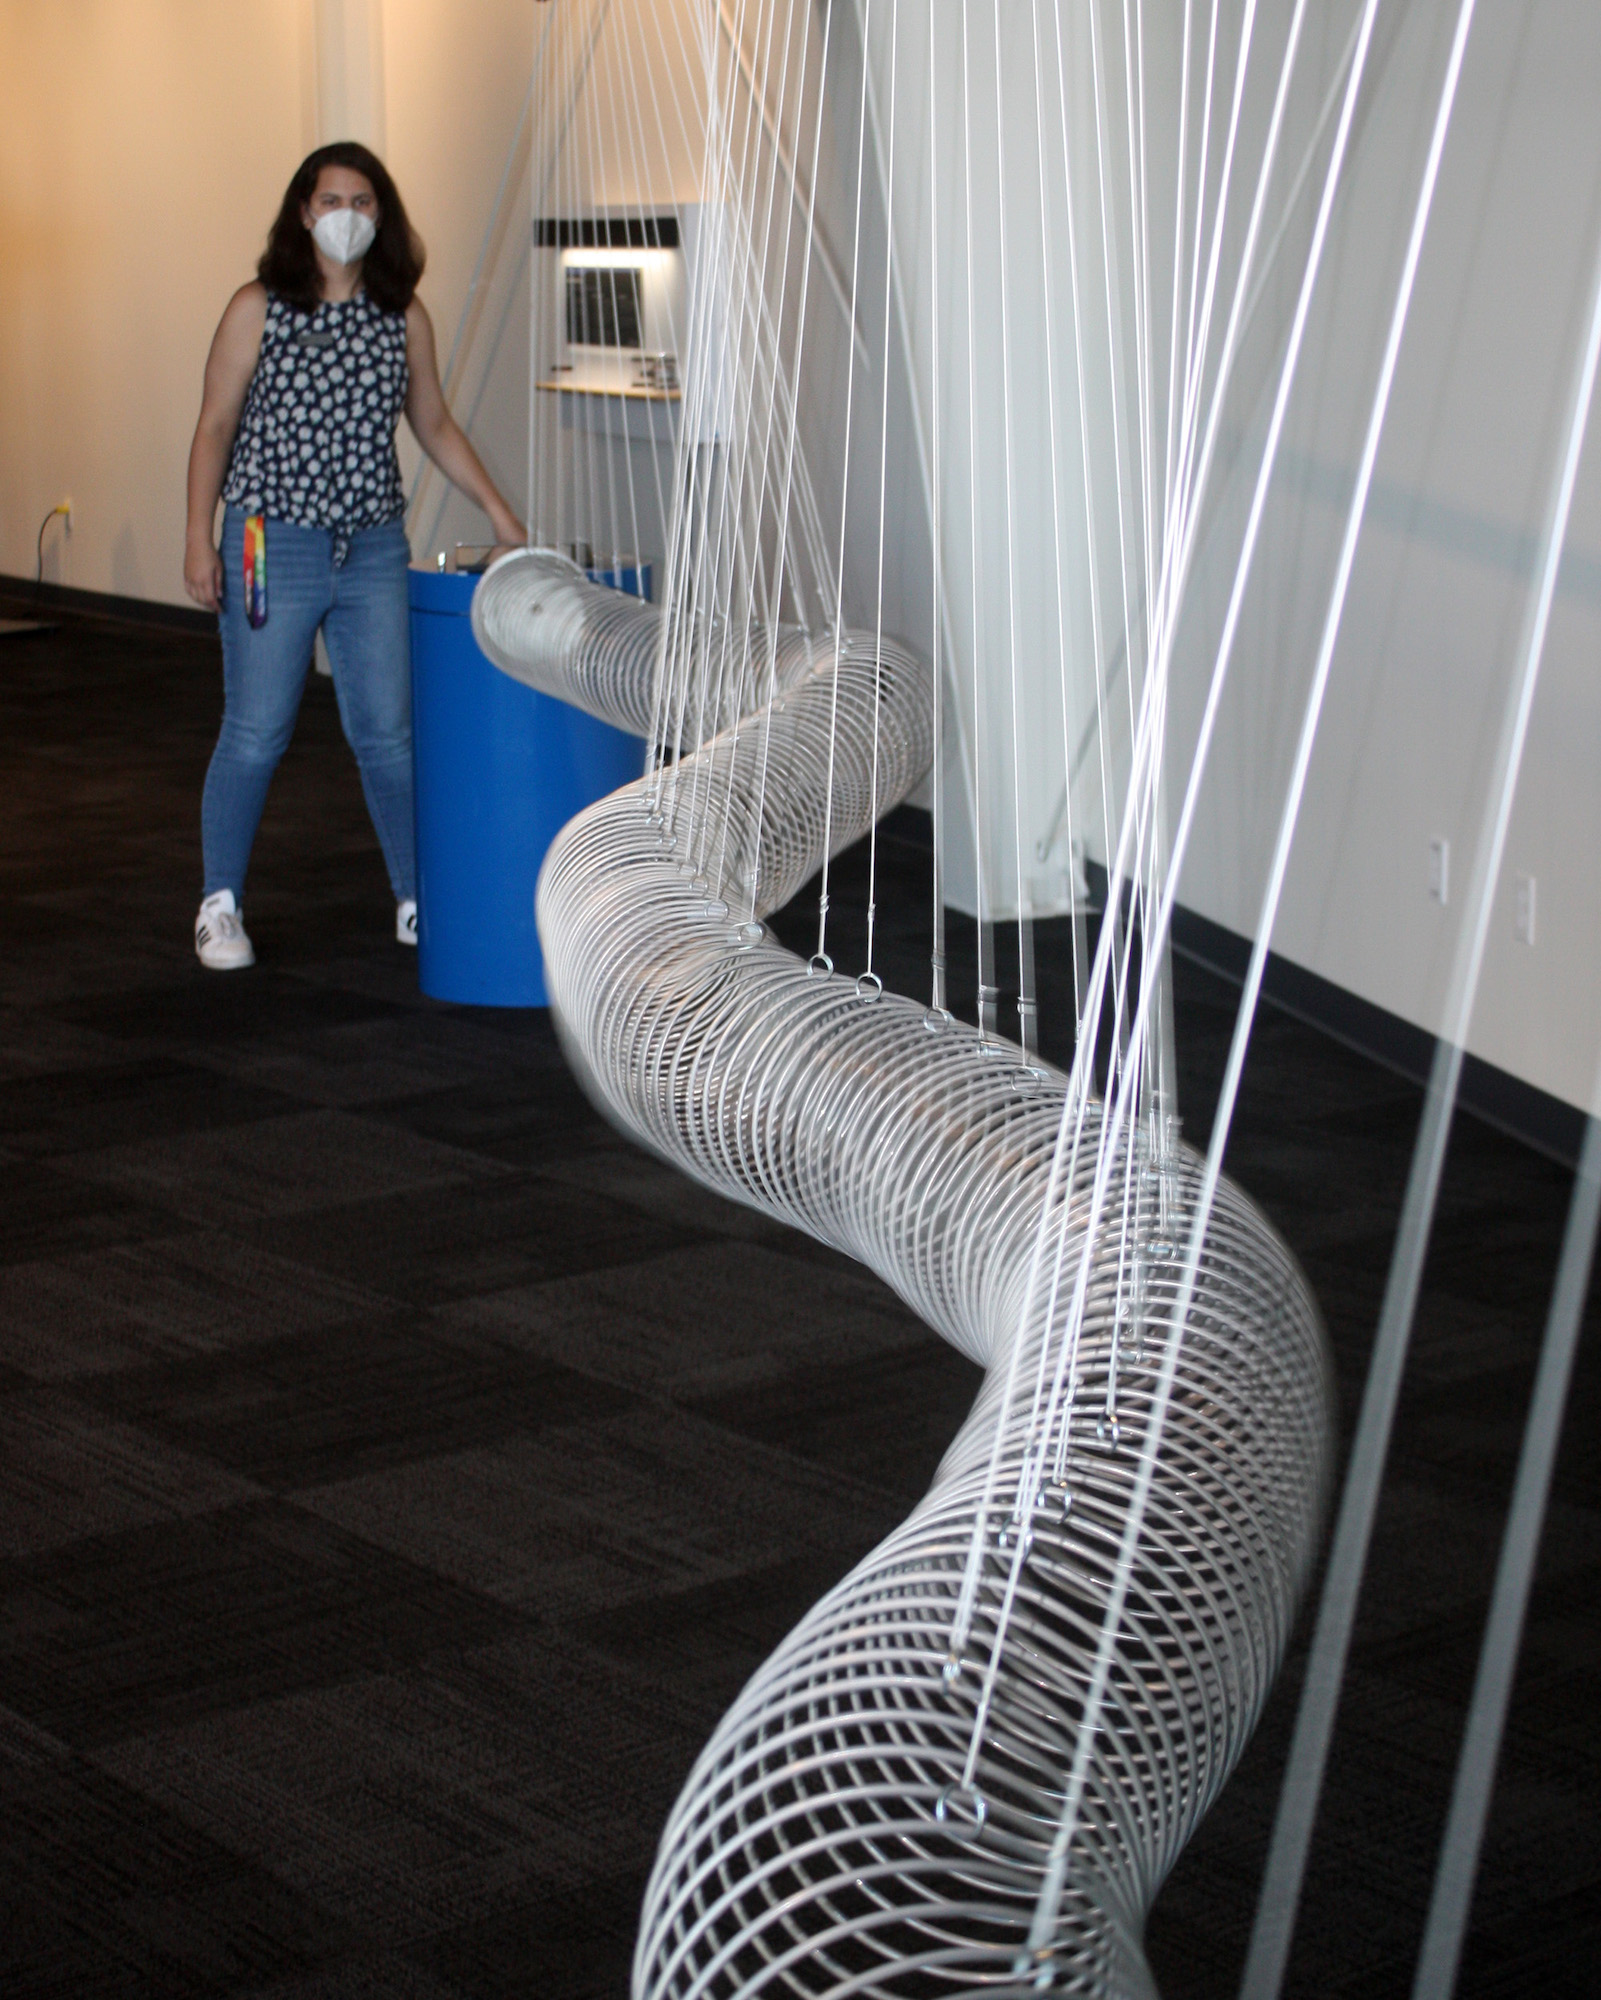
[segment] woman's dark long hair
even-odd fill
[[[408,219],[396,185],[379,158],[358,142],[346,141],[322,146],[306,157],[290,181],[256,272],[266,288],[301,310],[314,311],[322,299],[321,279],[312,236],[303,223],[301,208],[310,202],[323,167],[342,166],[364,176],[372,187],[380,211],[376,237],[362,260],[362,285],[371,298],[384,311],[403,311],[409,306],[424,268],[425,251]]]

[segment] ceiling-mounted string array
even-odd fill
[[[1307,35],[1308,0],[1187,0],[1175,34],[1135,0],[907,10],[889,0],[821,11],[771,0],[706,0],[698,19],[702,197],[662,608],[617,601],[547,552],[512,557],[487,577],[473,613],[483,644],[510,671],[652,735],[653,770],[564,833],[543,876],[539,907],[552,995],[573,1056],[614,1114],[687,1170],[860,1256],[988,1373],[927,1498],[783,1643],[717,1730],[673,1813],[647,1898],[635,1983],[641,1996],[1150,1990],[1138,1934],[1150,1895],[1237,1756],[1266,1694],[1310,1560],[1329,1464],[1328,1383],[1314,1304],[1282,1243],[1221,1170],[1474,14],[1461,0],[1375,378],[1362,392],[1362,448],[1309,666],[1222,1093],[1204,1156],[1179,1141],[1168,940],[1237,652],[1376,44],[1377,0],[1357,0],[1329,61]],[[1385,1361],[1344,1511],[1299,1760],[1251,1974],[1255,1996],[1276,1991],[1370,1514],[1480,961],[1462,958],[1379,1341]],[[932,755],[936,850],[929,1006],[884,994],[874,960],[879,855],[870,847],[863,972],[846,977],[829,861],[914,785]],[[1107,887],[1097,937],[1073,931],[1074,1059],[1066,1075],[1038,1059],[1024,796],[1042,737],[1061,744],[1059,824],[1098,831]],[[1601,344],[1598,290],[1471,904],[1481,947]],[[977,950],[975,1025],[952,1019],[946,981],[947,751],[965,789]],[[886,631],[890,532],[926,537],[927,658]],[[806,967],[773,944],[763,918],[818,873],[818,952]],[[891,523],[897,363],[927,520]],[[1018,1040],[1001,1034],[996,930],[1016,918]],[[585,111],[588,170],[626,131],[615,96]],[[1264,329],[1269,271],[1297,243],[1292,302]],[[852,230],[849,285],[822,250],[824,213]],[[592,502],[617,439],[587,432]],[[1049,413],[1042,452],[1026,430],[1024,379]],[[1204,549],[1217,629],[1194,608]],[[1178,691],[1191,703],[1181,757],[1173,740]]]

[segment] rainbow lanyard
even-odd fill
[[[255,629],[263,627],[267,618],[267,589],[265,515],[251,514],[245,518],[243,544],[243,569],[244,603],[248,624]]]

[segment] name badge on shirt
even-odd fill
[[[333,345],[337,339],[336,331],[314,330],[308,326],[297,331],[294,338],[296,344],[313,349],[322,349]]]

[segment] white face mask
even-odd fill
[[[326,255],[340,263],[348,265],[362,258],[376,237],[376,224],[369,216],[349,206],[324,212],[316,221],[312,232],[316,242]]]

